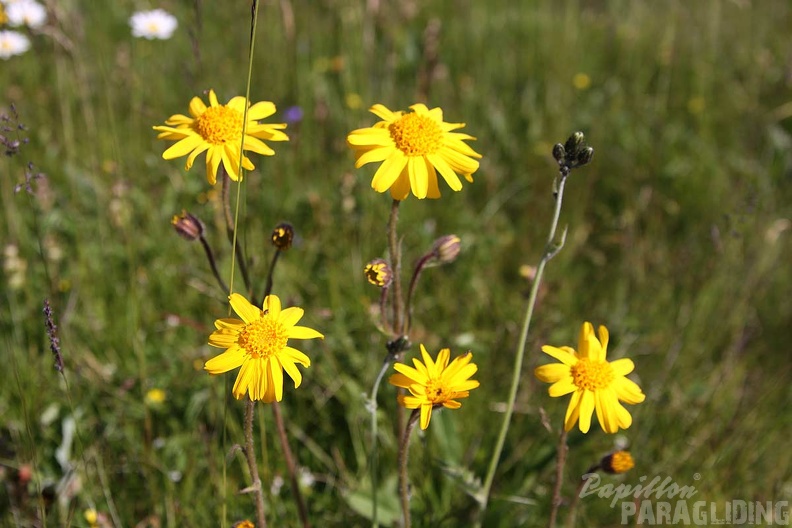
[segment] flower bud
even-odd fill
[[[634,460],[628,451],[617,451],[604,457],[600,462],[600,466],[603,471],[610,474],[619,474],[627,472],[635,466]]]
[[[589,163],[593,156],[594,150],[591,146],[586,148],[582,149],[577,153],[576,160],[576,166],[579,167],[583,166]]]
[[[555,160],[559,163],[563,163],[565,158],[565,147],[560,143],[558,143],[553,146],[552,154]]]
[[[271,237],[272,244],[279,250],[283,251],[289,249],[292,245],[294,234],[294,229],[291,224],[284,222],[279,224],[273,229]]]
[[[204,232],[204,225],[197,217],[183,210],[181,215],[174,215],[171,222],[178,235],[189,241],[194,241],[202,237]]]
[[[438,238],[434,243],[431,252],[433,258],[437,264],[444,264],[452,262],[456,259],[460,252],[461,248],[461,239],[456,235],[451,234]]]
[[[567,159],[573,159],[577,156],[577,152],[583,144],[585,140],[584,134],[578,130],[570,136],[567,140],[564,146],[566,153]]]
[[[383,288],[389,286],[393,278],[393,274],[392,270],[387,262],[381,258],[377,258],[367,263],[364,269],[364,272],[368,281],[373,285]]]

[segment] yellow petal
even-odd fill
[[[300,339],[307,339],[324,338],[324,335],[317,331],[308,327],[300,326],[294,326],[289,329],[288,336],[289,338]]]
[[[236,399],[242,399],[248,391],[254,376],[255,365],[256,361],[250,360],[243,364],[235,381],[232,391],[233,394]]]
[[[219,374],[224,373],[239,367],[244,364],[246,357],[246,353],[242,348],[235,346],[207,361],[204,366],[205,370],[212,374]]]
[[[215,347],[228,349],[237,344],[239,337],[238,331],[226,329],[221,329],[214,332],[209,336],[208,344]]]
[[[583,390],[580,400],[579,413],[579,427],[582,433],[586,433],[590,430],[591,420],[595,407],[595,401],[594,394],[588,390]]]
[[[196,134],[197,135],[190,135],[174,144],[164,151],[162,155],[163,159],[169,160],[186,155],[205,141],[202,138]]]
[[[271,358],[268,364],[275,393],[275,397],[276,401],[281,401],[283,396],[283,371],[279,361],[275,358]]]
[[[624,376],[628,374],[634,370],[634,364],[632,360],[628,358],[622,358],[609,363],[611,366],[615,375],[620,376]]]
[[[310,358],[302,352],[298,350],[287,346],[283,348],[280,354],[285,356],[293,362],[298,363],[306,367],[310,367],[311,363]]]
[[[279,320],[283,325],[288,327],[293,326],[301,319],[304,314],[304,309],[297,307],[289,307],[281,310]]]
[[[372,113],[379,117],[385,121],[391,122],[398,118],[396,114],[381,104],[375,104],[368,110]]]
[[[394,150],[390,157],[387,158],[377,170],[371,184],[372,188],[379,192],[384,192],[394,183],[407,164],[408,160],[406,156],[399,150]]]
[[[195,118],[199,117],[205,112],[207,108],[204,102],[198,97],[193,97],[189,104],[189,111],[191,115]]]
[[[384,161],[395,149],[389,145],[384,147],[376,147],[366,151],[358,151],[360,154],[356,157],[355,168],[359,168],[368,163]]]
[[[570,376],[570,370],[569,366],[562,364],[554,363],[537,367],[534,372],[535,376],[541,381],[547,383],[554,383],[562,379]]]
[[[412,192],[417,198],[422,199],[426,198],[428,190],[428,173],[426,169],[426,165],[423,157],[412,157],[408,157],[408,163],[407,167],[411,185]]]
[[[427,429],[430,421],[432,410],[432,404],[421,404],[420,419],[420,426],[422,430]]]
[[[427,154],[426,156],[443,178],[452,190],[459,191],[462,189],[462,184],[459,178],[452,168],[445,160],[443,157],[436,154]]]
[[[249,120],[255,120],[255,121],[263,119],[272,115],[276,112],[276,107],[274,103],[269,101],[262,101],[254,104],[249,108],[247,116]]]
[[[279,318],[281,313],[281,301],[277,295],[269,295],[264,299],[263,306],[264,310],[268,312],[269,315],[275,318]]]
[[[243,296],[237,293],[232,293],[229,297],[229,301],[233,309],[242,319],[247,324],[259,320],[262,316],[262,310],[254,306]]]
[[[583,390],[578,390],[572,394],[565,416],[565,430],[570,432],[580,415],[580,403],[583,392]]]
[[[286,372],[289,376],[294,382],[294,387],[297,388],[299,387],[302,381],[302,376],[299,370],[296,366],[295,363],[287,359],[281,359],[281,364]]]
[[[552,384],[548,389],[548,394],[552,397],[559,397],[575,392],[578,388],[573,382],[573,378],[567,372],[565,377]]]
[[[542,346],[542,351],[547,354],[556,359],[562,363],[569,366],[573,366],[577,363],[578,359],[574,354],[570,353],[568,348],[558,348],[553,346],[547,345]]]

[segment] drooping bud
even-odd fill
[[[384,259],[378,258],[367,263],[364,269],[364,272],[368,281],[372,284],[381,288],[389,286],[393,278],[393,273],[391,268],[387,262]]]
[[[294,229],[292,225],[283,221],[273,229],[271,237],[272,244],[278,249],[282,251],[289,249],[292,245],[294,237]]]
[[[434,241],[431,252],[433,260],[438,264],[446,264],[454,261],[460,253],[461,247],[461,239],[456,235],[452,234],[443,236]]]
[[[189,241],[195,241],[202,237],[204,232],[204,225],[197,217],[183,210],[181,215],[174,215],[171,222],[178,235]]]

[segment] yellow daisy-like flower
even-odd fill
[[[160,132],[157,138],[176,142],[163,153],[163,158],[167,160],[187,155],[185,170],[189,170],[197,156],[206,151],[207,178],[210,184],[215,185],[218,170],[221,163],[231,178],[237,182],[240,178],[239,170],[240,162],[240,145],[245,150],[268,156],[274,155],[274,151],[262,141],[288,141],[288,137],[282,130],[286,128],[286,124],[266,124],[258,122],[276,113],[276,107],[272,102],[264,101],[249,105],[246,118],[244,144],[242,143],[243,119],[247,100],[240,96],[234,97],[225,105],[219,104],[214,91],[209,90],[209,107],[198,97],[194,97],[189,104],[189,112],[192,117],[179,114],[173,115],[165,122],[167,126],[154,126],[153,129]],[[248,171],[255,168],[249,158],[243,155],[241,166]]]
[[[252,400],[262,400],[267,403],[283,400],[283,370],[292,378],[296,389],[303,379],[295,363],[310,367],[310,359],[302,352],[287,346],[288,339],[311,339],[324,337],[321,333],[310,328],[296,325],[305,313],[303,309],[296,307],[282,309],[280,299],[273,294],[265,298],[262,309],[254,306],[240,294],[233,293],[229,298],[232,308],[243,319],[228,318],[216,320],[214,326],[218,329],[209,336],[209,345],[221,348],[227,348],[225,352],[207,361],[204,367],[210,374],[220,374],[241,367],[232,391],[235,398],[242,399],[247,392]]]
[[[389,378],[389,383],[409,390],[409,394],[399,396],[398,403],[408,409],[420,409],[420,427],[424,430],[428,427],[433,407],[441,405],[450,409],[458,409],[462,404],[455,400],[469,397],[469,391],[479,386],[479,381],[468,379],[477,372],[478,367],[471,362],[473,354],[469,352],[456,358],[449,365],[450,351],[447,347],[439,351],[437,361],[433,361],[423,345],[419,345],[423,361],[413,358],[414,368],[402,363],[396,363],[393,368],[398,372]]]
[[[354,130],[347,136],[347,144],[355,151],[356,169],[370,162],[383,162],[375,174],[371,186],[378,192],[384,192],[389,189],[393,198],[397,200],[404,200],[411,191],[419,199],[440,197],[437,174],[441,175],[454,192],[461,190],[462,184],[458,176],[459,173],[469,182],[473,181],[472,174],[478,169],[481,156],[467,145],[463,140],[475,140],[473,136],[451,131],[464,127],[465,123],[447,123],[443,121],[443,111],[439,108],[429,109],[423,104],[411,105],[411,113],[394,112],[379,103],[371,107],[370,111],[382,119],[372,127]]]
[[[609,335],[605,326],[599,326],[599,341],[595,335],[592,323],[584,322],[579,337],[578,353],[570,347],[559,348],[546,345],[541,350],[562,363],[541,366],[535,369],[535,374],[541,381],[554,384],[549,387],[549,396],[556,397],[572,394],[565,418],[565,428],[568,432],[579,420],[579,428],[584,434],[589,431],[592,414],[596,409],[597,418],[603,430],[607,433],[616,433],[620,428],[625,429],[631,426],[632,420],[631,415],[620,403],[636,404],[644,401],[645,397],[638,385],[625,376],[634,370],[634,362],[626,358],[608,362],[606,357]]]

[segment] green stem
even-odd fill
[[[378,514],[377,491],[378,486],[377,467],[377,456],[378,446],[377,437],[378,433],[377,412],[377,396],[380,384],[385,374],[393,361],[393,357],[389,354],[386,358],[372,388],[369,406],[371,417],[372,444],[370,458],[370,477],[372,492],[372,526],[375,528],[378,526]]]
[[[551,515],[548,524],[548,528],[555,528],[559,508],[562,502],[561,491],[563,480],[563,472],[566,460],[566,456],[568,451],[568,447],[566,442],[567,438],[567,431],[565,426],[562,426],[562,431],[560,435],[558,446],[556,469],[556,479],[553,494]]]
[[[561,208],[566,179],[568,172],[562,170],[558,182],[558,186],[555,196],[555,208],[544,253],[537,267],[525,313],[519,341],[515,355],[511,384],[508,397],[508,402],[495,447],[493,451],[483,486],[476,498],[479,502],[480,508],[476,526],[481,526],[481,521],[488,502],[494,477],[505,442],[514,408],[519,386],[529,330],[546,263],[563,247],[563,237],[559,247],[554,244]]]
[[[252,482],[252,486],[255,497],[257,520],[256,526],[266,528],[267,524],[266,521],[263,491],[255,455],[255,449],[253,431],[253,422],[255,407],[255,401],[248,399],[246,405],[244,425],[245,447],[245,454],[251,475]]]
[[[403,514],[403,528],[410,528],[411,524],[409,486],[408,473],[407,469],[409,440],[412,431],[419,418],[420,412],[420,408],[413,410],[407,422],[399,447],[399,452],[398,456],[399,462],[399,482],[401,503]]]

